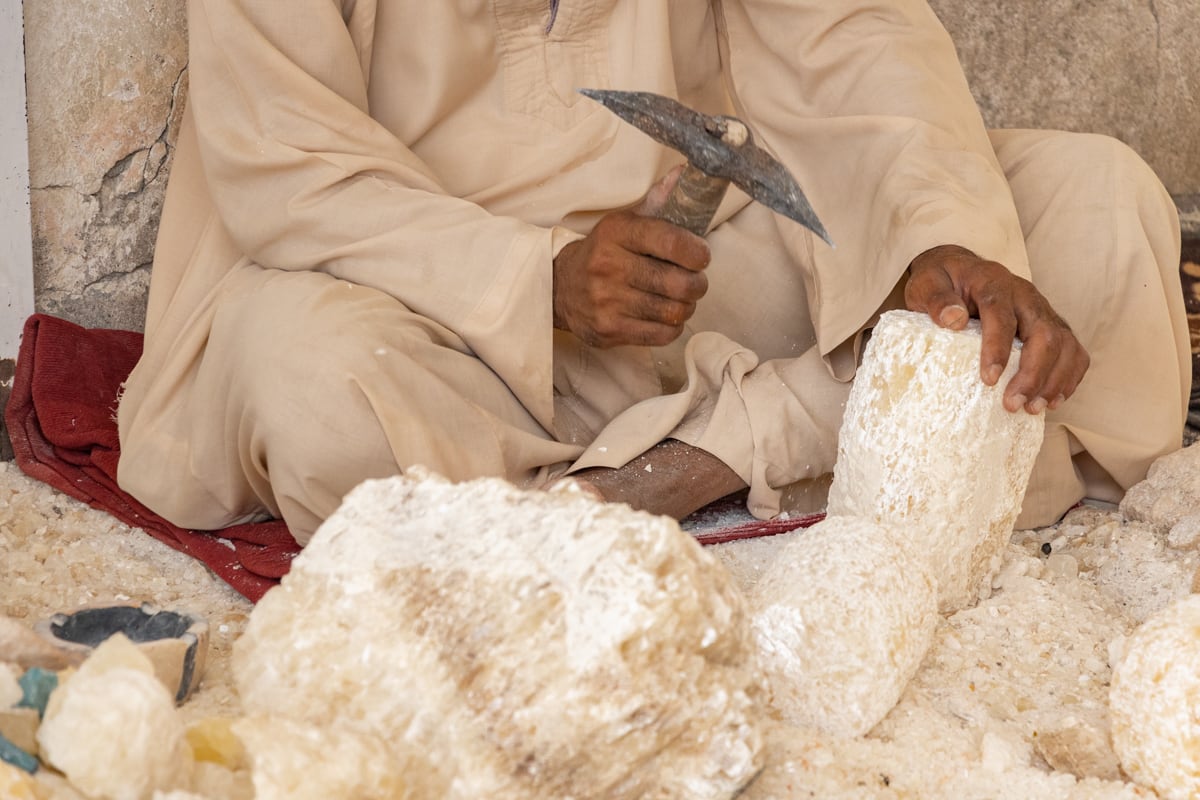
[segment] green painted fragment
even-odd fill
[[[58,685],[58,677],[56,672],[35,667],[26,671],[21,677],[18,682],[23,691],[23,696],[17,707],[31,708],[37,710],[40,717],[44,716],[45,709],[50,695]]]
[[[15,767],[31,774],[35,773],[39,767],[39,762],[36,757],[22,749],[0,734],[0,760],[10,764]]]

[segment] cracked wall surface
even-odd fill
[[[179,0],[24,0],[30,157],[31,205],[37,310],[96,327],[142,329],[154,240],[186,85],[185,4]]]
[[[24,0],[36,299],[38,309],[90,326],[141,329],[158,217],[186,87],[186,17],[184,0]],[[1142,154],[1180,201],[1185,223],[1200,237],[1200,0],[995,0],[989,4],[960,0],[932,0],[932,5],[954,37],[985,122],[991,127],[1040,127],[1103,132],[1118,137]]]

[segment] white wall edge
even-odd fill
[[[16,358],[23,323],[34,310],[32,239],[30,209],[28,145],[22,0],[0,0],[0,359]]]

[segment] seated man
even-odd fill
[[[749,511],[765,519],[831,473],[844,402],[866,330],[881,309],[905,305],[955,329],[977,315],[985,328],[981,380],[995,383],[1014,335],[1025,342],[1020,370],[1004,390],[1012,413],[1047,413],[1047,432],[1019,524],[1048,524],[1085,495],[1115,502],[1157,457],[1179,446],[1190,379],[1188,342],[1178,276],[1179,234],[1174,206],[1151,171],[1123,144],[1098,136],[984,129],[946,32],[922,0],[681,3],[659,0],[439,3],[366,0],[190,1],[190,94],[159,234],[142,360],[129,379],[119,409],[122,485],[151,508],[181,526],[204,529],[281,516],[302,545],[356,483],[422,464],[455,480],[498,475],[524,486],[542,486],[572,473],[607,499],[678,517],[747,485]],[[575,91],[582,87],[652,91],[707,113],[734,113],[797,176],[837,248],[732,189],[705,240],[653,217],[682,158]]]

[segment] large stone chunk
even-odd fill
[[[1003,388],[1016,370],[1020,351],[1015,349],[1005,371],[995,386],[986,386],[979,377],[981,339],[977,322],[961,333],[938,328],[925,314],[894,310],[883,315],[874,330],[848,400],[828,506],[830,515],[862,515],[879,521],[907,522],[939,583],[939,607],[945,614],[970,605],[987,593],[1018,514],[1044,431],[1044,416],[1007,412],[1002,405]]]
[[[1136,630],[1127,643],[1123,660],[1114,668],[1110,693],[1110,707],[1113,745],[1127,774],[1169,800],[1200,797],[1200,712],[1195,701],[1200,694],[1200,596],[1193,595],[1175,603],[1153,617]]]
[[[773,564],[750,593],[753,625],[771,690],[771,705],[787,722],[844,737],[865,734],[889,712],[920,665],[932,641],[938,617],[936,585],[904,529],[882,526],[864,517],[828,517],[783,546]]]
[[[671,520],[593,501],[573,489],[548,493],[520,491],[499,480],[481,480],[455,485],[415,470],[413,476],[366,482],[353,491],[295,561],[288,576],[258,604],[232,658],[238,688],[247,712],[288,717],[318,728],[338,724],[391,745],[398,770],[417,750],[449,778],[448,798],[721,798],[734,796],[760,768],[757,716],[761,682],[744,604],[727,573]]]
[[[1129,520],[1146,522],[1160,532],[1169,535],[1177,546],[1195,546],[1198,537],[1195,530],[1200,522],[1200,448],[1193,445],[1161,457],[1152,464],[1145,479],[1129,489],[1120,505],[1121,512]]]

